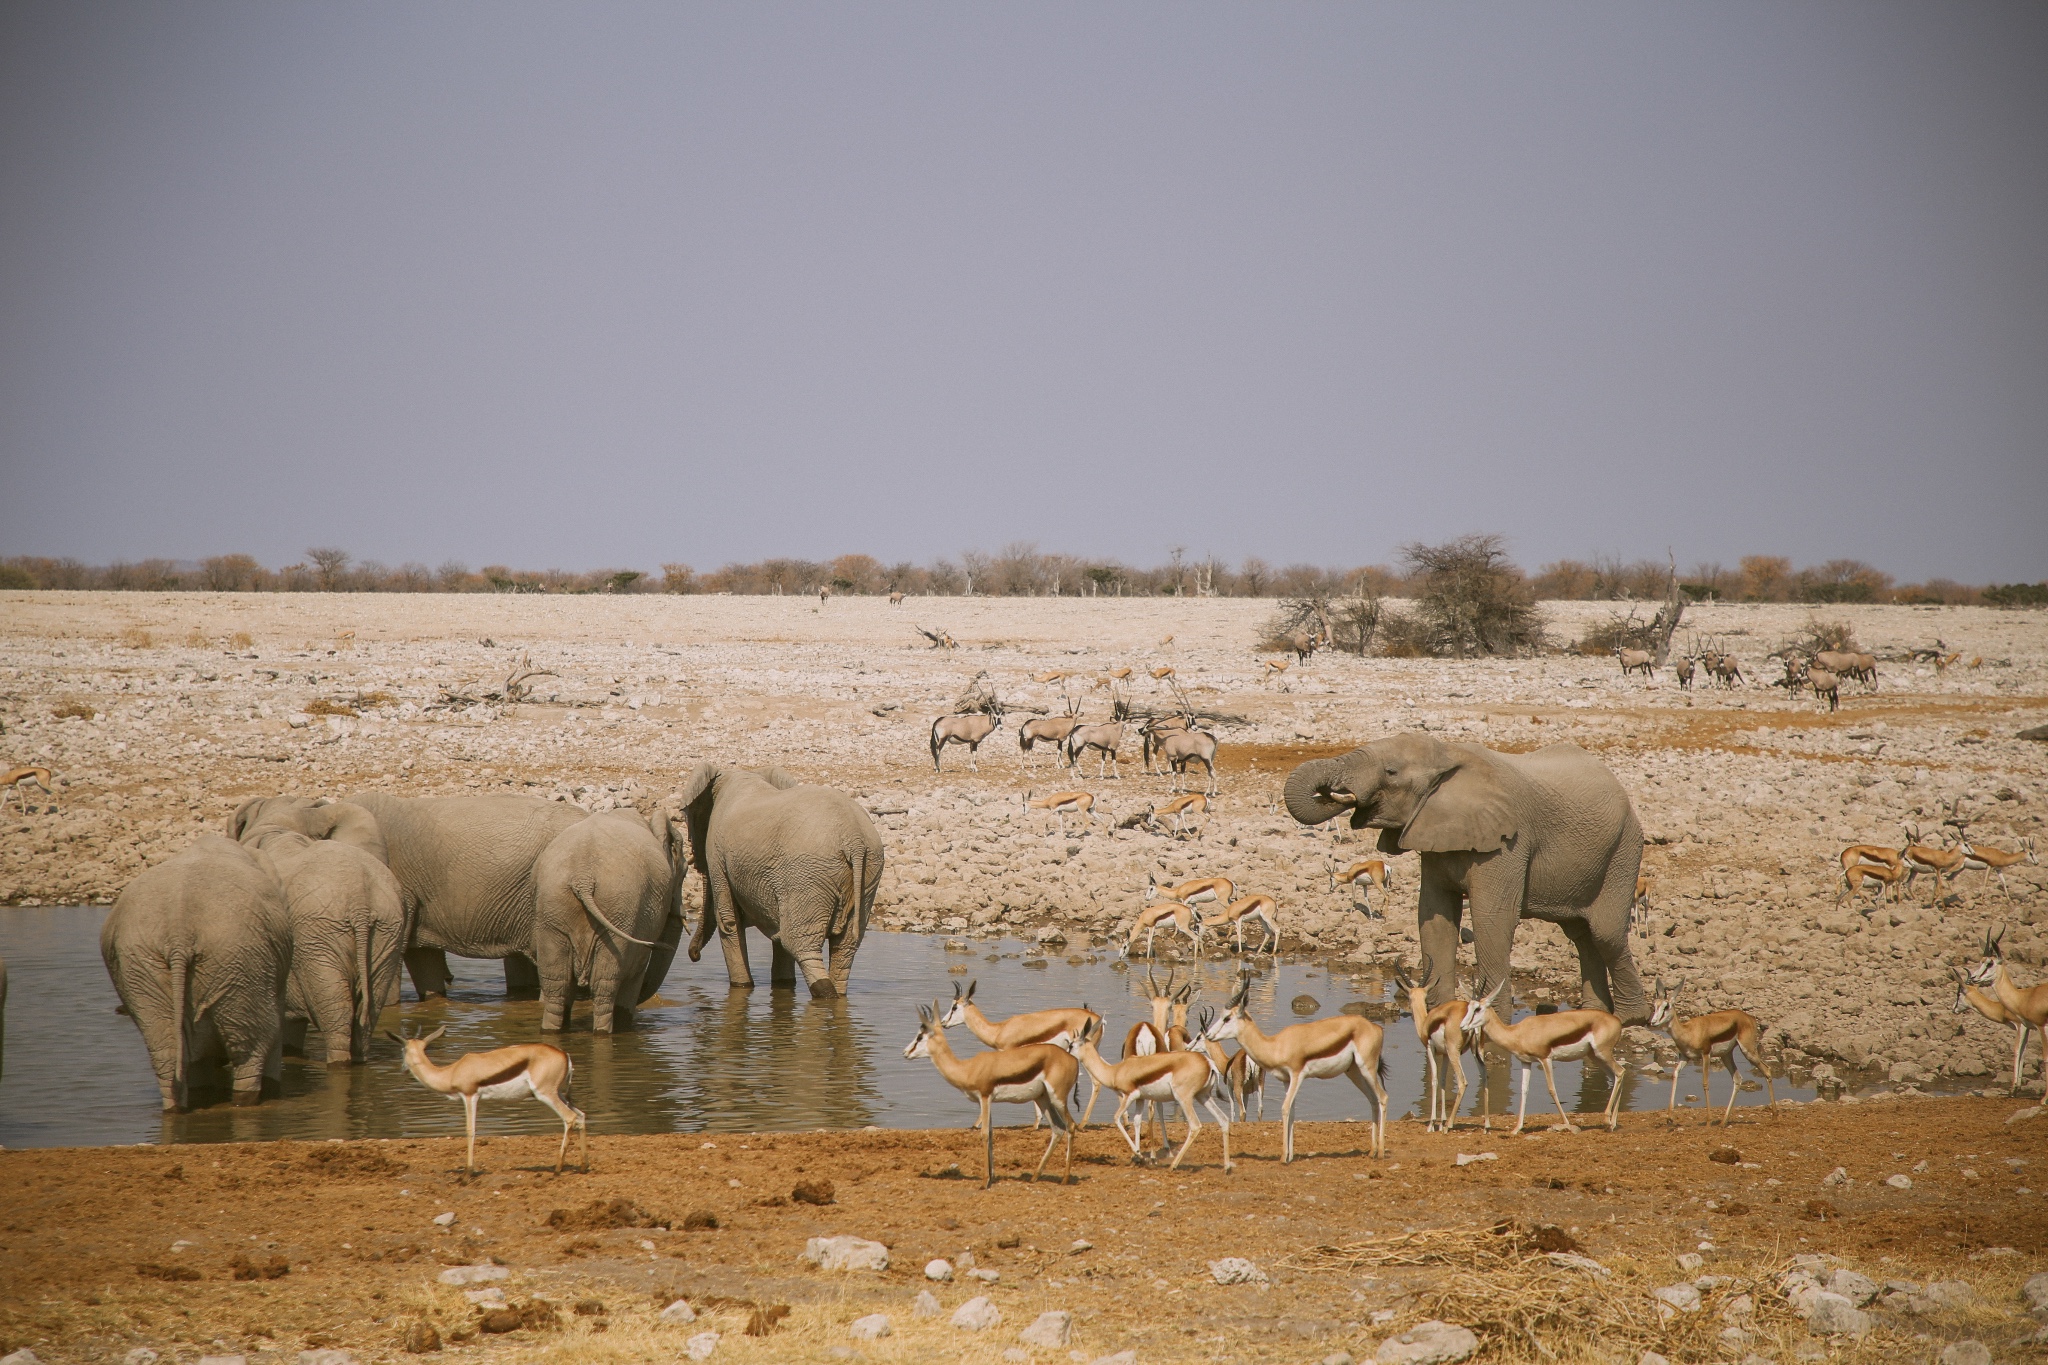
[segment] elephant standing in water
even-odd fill
[[[750,926],[770,936],[773,945],[771,986],[793,986],[799,968],[814,998],[843,996],[882,874],[884,854],[880,838],[867,814],[848,796],[826,788],[802,786],[779,767],[750,771],[701,763],[686,781],[680,801],[687,810],[693,860],[704,881],[704,908],[688,952],[695,962],[715,927],[720,936],[732,987],[753,986],[744,935]]]
[[[629,809],[596,813],[563,831],[545,849],[533,868],[538,895],[533,950],[539,973],[543,1031],[564,1029],[577,988],[588,987],[592,1001],[592,1028],[601,1034],[613,1031],[616,1015],[626,1015],[656,992],[672,964],[683,930],[682,894],[688,865],[683,836],[660,811],[645,821]]]
[[[1428,995],[1433,1006],[1451,999],[1464,898],[1469,898],[1479,977],[1471,997],[1478,999],[1508,976],[1515,928],[1523,916],[1557,923],[1578,951],[1585,1005],[1615,1012],[1625,1024],[1646,1021],[1651,1006],[1630,953],[1629,917],[1642,855],[1642,831],[1627,794],[1607,768],[1574,744],[1557,744],[1523,755],[1500,754],[1476,745],[1448,743],[1425,734],[1403,734],[1374,742],[1340,757],[1302,763],[1289,774],[1284,793],[1289,812],[1302,824],[1319,824],[1349,810],[1352,828],[1378,828],[1381,852],[1419,851],[1421,864],[1418,929],[1423,957],[1439,965]]]
[[[450,978],[446,955],[504,959],[508,996],[531,998],[539,994],[539,977],[532,958],[535,909],[534,863],[554,838],[589,814],[578,806],[511,795],[409,798],[369,791],[335,803],[286,798],[247,803],[229,824],[233,835],[259,822],[281,824],[311,836],[366,844],[371,837],[381,842],[381,856],[402,887],[412,928],[404,959],[420,998],[446,994]],[[348,812],[367,811],[367,821]]]
[[[390,869],[362,849],[333,839],[316,840],[280,826],[256,825],[241,840],[268,855],[283,885],[292,924],[291,963],[284,1006],[288,1045],[298,1050],[308,1022],[322,1034],[325,1063],[330,1066],[366,1063],[379,1012],[397,1000],[402,956],[408,936],[402,891]]]
[[[283,889],[269,858],[237,843],[209,834],[184,852],[139,874],[120,894],[101,931],[101,954],[126,1013],[134,1020],[149,1051],[166,1111],[190,1107],[193,1066],[224,1056],[232,1072],[233,1101],[238,1105],[259,1103],[266,1083],[281,1080],[282,1006],[291,951],[291,923]]]

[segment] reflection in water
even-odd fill
[[[825,1002],[793,990],[730,991],[721,961],[679,962],[631,1031],[595,1036],[584,1005],[568,1033],[550,1037],[574,1062],[572,1101],[587,1112],[592,1134],[887,1127],[968,1127],[977,1110],[924,1062],[899,1055],[916,1029],[916,1007],[978,978],[977,1000],[995,1018],[1056,1003],[1088,1003],[1105,1015],[1113,1052],[1131,1023],[1148,1016],[1144,963],[1132,969],[1101,953],[1047,958],[1014,940],[949,952],[941,937],[871,932],[847,996]],[[333,1069],[287,1057],[282,1098],[247,1109],[223,1104],[183,1115],[161,1115],[146,1052],[130,1020],[112,1013],[116,1000],[97,951],[105,907],[0,910],[0,952],[10,963],[7,1074],[0,1081],[0,1147],[461,1135],[463,1106],[412,1081],[383,1030],[448,1031],[432,1050],[439,1059],[540,1038],[538,1001],[504,999],[500,964],[454,958],[450,996],[422,1003],[410,995],[383,1016],[368,1066]],[[1385,1001],[1391,984],[1375,970],[1261,960],[1252,980],[1251,1012],[1269,1032],[1295,1022],[1294,999],[1311,995],[1323,1016],[1355,1000]],[[1406,1015],[1385,1016],[1393,1115],[1422,1113],[1424,1060]],[[1238,963],[1214,957],[1199,965],[1161,960],[1156,977],[1197,978],[1197,1001],[1220,1007],[1238,984]],[[1371,1105],[1350,1085],[1310,1081],[1296,1109],[1302,1119],[1366,1118]],[[485,1103],[479,1134],[559,1132],[558,1120],[536,1101]],[[1568,1063],[1557,1066],[1560,1094],[1596,1115],[1608,1096],[1604,1072]],[[1512,1114],[1509,1067],[1497,1064],[1491,1072],[1494,1114]],[[1468,1115],[1480,1111],[1477,1063],[1468,1057]],[[981,1050],[965,1028],[951,1037],[962,1055]],[[1538,1076],[1531,1107],[1555,1119]],[[1654,1082],[1641,1102],[1659,1108],[1665,1087]],[[1273,1120],[1283,1088],[1269,1082]]]

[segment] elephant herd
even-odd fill
[[[662,812],[600,811],[513,795],[406,798],[372,790],[342,800],[281,796],[244,801],[225,828],[137,877],[119,896],[101,932],[102,955],[120,998],[148,1047],[166,1110],[189,1107],[197,1065],[226,1061],[235,1104],[255,1104],[280,1079],[282,1051],[317,1031],[328,1066],[364,1062],[380,1011],[397,1001],[401,964],[422,999],[448,992],[448,955],[504,961],[508,997],[539,997],[542,1030],[562,1030],[580,991],[590,995],[593,1029],[609,1031],[660,988],[682,940],[684,880],[693,865],[704,879],[704,911],[688,954],[694,962],[715,927],[722,939],[731,986],[752,986],[744,933],[756,928],[773,942],[772,984],[793,986],[799,968],[815,996],[843,994],[882,872],[882,846],[869,817],[843,793],[801,785],[778,768],[748,771],[699,763],[679,793],[688,836]]]

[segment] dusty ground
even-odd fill
[[[1025,1352],[1031,1360],[1087,1360],[1133,1348],[1138,1361],[1315,1361],[1343,1349],[1366,1359],[1384,1338],[1434,1316],[1478,1329],[1486,1358],[1632,1361],[1646,1348],[1676,1360],[1931,1360],[1945,1342],[1977,1338],[2002,1362],[2048,1357],[2019,1301],[2019,1285],[2048,1266],[2046,1116],[2003,1099],[1891,1099],[1742,1114],[1729,1129],[1629,1114],[1619,1132],[1425,1135],[1413,1121],[1393,1125],[1388,1159],[1366,1159],[1359,1125],[1303,1125],[1294,1166],[1279,1165],[1277,1123],[1238,1127],[1237,1172],[1223,1173],[1211,1127],[1180,1172],[1132,1167],[1106,1129],[1082,1134],[1072,1187],[1021,1180],[1040,1144],[1021,1129],[999,1133],[997,1186],[980,1188],[979,1146],[966,1131],[603,1138],[593,1144],[593,1173],[552,1174],[553,1141],[488,1139],[478,1179],[461,1176],[459,1141],[415,1141],[19,1151],[0,1155],[0,1352],[28,1345],[45,1361],[119,1361],[140,1345],[173,1359],[246,1352],[257,1365],[332,1345],[367,1361],[400,1359],[408,1330],[426,1321],[456,1359],[597,1362],[680,1359],[691,1335],[719,1330],[718,1360],[828,1360],[854,1346],[846,1327],[865,1313],[887,1313],[893,1335],[859,1347],[859,1359],[997,1361],[1041,1311],[1074,1313],[1071,1345]],[[1942,1308],[1907,1291],[1871,1310],[1876,1325],[1863,1340],[1811,1338],[1772,1291],[1775,1273],[1800,1254],[1830,1256],[1880,1282],[1964,1281],[1971,1301]],[[558,1322],[480,1334],[481,1311],[436,1278],[443,1267],[493,1260],[511,1270],[499,1287],[513,1307],[541,1302]],[[807,1238],[840,1233],[887,1243],[887,1271],[823,1274],[799,1263]],[[1704,1276],[1704,1308],[1660,1324],[1651,1290]],[[615,1199],[672,1228],[579,1225],[579,1214]],[[1271,1283],[1217,1286],[1207,1263],[1230,1255],[1252,1260]],[[979,1335],[951,1327],[951,1313],[985,1292],[1002,1320]],[[1549,1263],[1541,1247],[1578,1247],[1613,1272],[1606,1280]],[[751,1305],[794,1310],[765,1337],[746,1336]],[[655,1313],[680,1295],[704,1316],[688,1327],[658,1323]],[[827,1207],[787,1201],[798,1180],[831,1183]],[[952,1283],[928,1284],[921,1270],[935,1256],[960,1266]],[[1000,1277],[990,1286],[967,1280],[965,1254]],[[944,1314],[920,1318],[912,1301],[930,1287]],[[712,1213],[716,1230],[683,1231],[687,1214]],[[1401,1264],[1403,1247],[1441,1254],[1433,1264]],[[1753,1314],[1723,1312],[1746,1291]],[[1459,1152],[1498,1158],[1457,1167]],[[1840,1165],[1850,1183],[1822,1183]]]
[[[952,932],[1026,931],[1045,924],[1115,935],[1136,911],[1146,876],[1223,875],[1279,897],[1289,950],[1413,956],[1412,914],[1368,924],[1326,888],[1326,864],[1362,850],[1343,830],[1299,831],[1274,804],[1286,766],[1394,730],[1421,727],[1514,750],[1565,738],[1599,751],[1629,787],[1650,837],[1656,932],[1640,949],[1647,975],[1686,978],[1702,1004],[1741,1003],[1789,1040],[1787,1064],[1863,1067],[1848,1080],[1981,1085],[2010,1063],[2005,1030],[1950,1012],[1949,964],[1970,958],[1987,924],[2011,924],[2005,948],[2024,976],[2048,962],[2041,867],[2011,873],[2012,899],[1972,873],[1948,905],[1894,903],[1868,917],[1834,904],[1839,847],[1865,841],[1897,846],[1904,818],[1932,828],[1960,796],[1974,835],[2006,846],[2040,831],[2048,795],[2048,747],[2012,736],[2048,719],[2048,613],[1936,608],[1826,608],[1885,660],[1875,693],[1848,684],[1838,714],[1764,686],[1721,692],[1623,678],[1608,658],[1454,662],[1321,656],[1264,687],[1251,645],[1271,606],[1257,601],[882,599],[276,595],[0,593],[0,762],[49,762],[66,785],[0,825],[0,902],[109,900],[137,870],[178,850],[250,794],[518,790],[602,806],[663,800],[695,761],[770,762],[857,793],[877,812],[890,858],[878,908],[882,925]],[[1131,833],[1050,838],[1051,821],[1019,809],[1023,792],[1084,785],[1119,815],[1164,798],[1167,781],[1143,776],[1132,743],[1121,781],[1078,780],[1018,753],[1012,726],[985,744],[977,776],[956,748],[936,776],[926,751],[927,725],[980,669],[1013,701],[1058,708],[1059,689],[1029,681],[1042,670],[1137,667],[1136,702],[1165,701],[1144,673],[1170,663],[1200,705],[1248,718],[1224,731],[1220,806],[1196,840]],[[1761,681],[1778,673],[1763,657],[1807,623],[1806,608],[1717,605],[1688,613],[1685,630],[1713,636]],[[482,696],[525,657],[541,669],[534,702],[435,708],[448,687]],[[1555,984],[1574,964],[1556,930],[1527,924],[1517,940],[1517,965]],[[1571,639],[1605,604],[1550,604],[1553,634]],[[1947,672],[1892,659],[1940,639],[1965,661]],[[912,624],[951,630],[961,649],[929,650]],[[1394,905],[1412,907],[1413,859],[1401,860]]]

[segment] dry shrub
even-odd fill
[[[1657,644],[1654,623],[1641,619],[1633,607],[1629,613],[1610,612],[1605,619],[1590,626],[1573,647],[1579,654],[1589,656],[1611,656],[1618,649],[1634,649],[1654,651]]]
[[[581,1210],[554,1209],[548,1216],[545,1226],[562,1231],[590,1231],[632,1228],[669,1228],[669,1222],[649,1213],[626,1198],[596,1199]]]
[[[1789,647],[1804,654],[1811,655],[1823,652],[1860,652],[1851,623],[1841,618],[1826,619],[1810,615],[1805,622],[1801,633],[1791,641]]]
[[[304,707],[305,714],[313,716],[339,716],[350,717],[355,716],[359,713],[346,702],[321,698],[316,698]]]
[[[360,694],[355,698],[355,705],[361,708],[374,708],[395,703],[399,699],[393,694],[384,690],[375,690]]]
[[[1412,614],[1426,631],[1429,654],[1441,656],[1503,655],[1535,650],[1544,644],[1543,621],[1524,573],[1507,558],[1502,536],[1474,533],[1439,545],[1411,543],[1402,548],[1404,560],[1419,586]]]
[[[137,650],[151,649],[154,645],[154,637],[148,629],[140,626],[131,626],[122,630],[117,637],[118,643],[124,647]]]
[[[257,1264],[242,1254],[237,1254],[228,1262],[232,1280],[239,1281],[274,1280],[287,1276],[290,1272],[290,1262],[281,1256],[273,1256],[266,1263]]]
[[[827,1206],[836,1203],[836,1192],[834,1184],[829,1180],[799,1182],[793,1189],[790,1196],[793,1202],[818,1206]]]
[[[184,641],[185,647],[195,649],[208,647],[209,642],[208,637],[197,627],[195,626],[189,629]]]
[[[182,1266],[169,1266],[153,1262],[143,1262],[136,1265],[136,1273],[143,1277],[169,1282],[187,1282],[200,1280],[202,1276],[198,1271]]]
[[[1433,652],[1433,633],[1427,625],[1411,613],[1390,611],[1383,613],[1378,626],[1378,652],[1385,657],[1398,658],[1429,657]]]
[[[237,631],[231,637],[229,642],[231,647],[238,650],[252,648],[255,642],[253,638],[247,631]]]
[[[74,718],[92,720],[97,712],[91,704],[73,696],[65,695],[56,699],[52,708],[52,716],[60,720]]]

